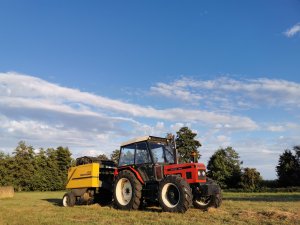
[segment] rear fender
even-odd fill
[[[115,174],[116,175],[121,171],[126,170],[130,170],[141,183],[142,184],[144,185],[145,183],[141,176],[139,172],[131,166],[126,166],[122,167],[119,167],[116,174],[116,171]]]

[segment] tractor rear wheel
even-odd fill
[[[74,206],[76,202],[76,198],[74,194],[71,192],[66,193],[63,197],[62,202],[64,207],[72,207]]]
[[[170,212],[179,212],[183,213],[187,211],[191,204],[192,200],[192,193],[189,184],[182,177],[174,175],[169,175],[171,176],[168,176],[162,180],[159,186],[159,201],[161,208],[162,206],[163,211]]]
[[[130,210],[135,210],[139,208],[141,199],[141,194],[142,186],[133,173],[127,170],[124,170],[119,173],[114,183],[114,202],[115,206],[119,209]]]

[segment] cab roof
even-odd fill
[[[166,142],[167,140],[166,138],[151,136],[141,136],[143,137],[138,137],[125,142],[121,143],[121,147],[129,145],[135,143],[139,142],[152,140],[158,142],[156,141],[162,142]]]

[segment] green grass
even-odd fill
[[[0,199],[0,225],[11,225],[22,224],[26,225],[49,224],[53,225],[58,224],[103,224],[107,225],[114,224],[121,225],[126,224],[130,225],[135,224],[145,225],[150,224],[176,224],[180,225],[201,224],[209,225],[212,224],[277,224],[285,224],[289,225],[294,224],[300,224],[300,193],[224,193],[224,198],[222,206],[217,209],[210,209],[207,213],[193,208],[189,209],[185,214],[167,213],[161,212],[160,208],[152,208],[141,211],[122,211],[107,207],[102,207],[96,204],[87,206],[76,206],[72,208],[65,208],[60,206],[60,201],[64,193],[62,192],[26,192],[22,193],[16,193],[14,199]]]

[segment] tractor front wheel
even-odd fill
[[[215,194],[217,195],[204,196],[197,199],[194,199],[193,202],[194,207],[200,209],[204,211],[208,210],[209,207],[213,207],[217,208],[220,207],[222,200],[221,194]]]
[[[189,184],[181,177],[174,175],[169,175],[171,176],[167,176],[164,180],[162,180],[159,186],[159,201],[161,208],[162,206],[163,211],[170,212],[179,212],[183,213],[187,211],[191,204],[192,200],[192,193]]]
[[[114,183],[114,203],[116,207],[116,208],[120,209],[129,210],[135,210],[139,208],[141,199],[141,194],[142,186],[133,173],[127,170],[124,170],[119,173]]]

